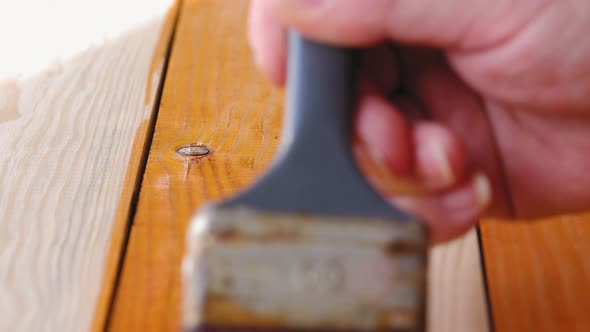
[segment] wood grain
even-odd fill
[[[175,1],[173,6],[169,9],[160,31],[160,35],[154,49],[148,74],[145,98],[145,105],[153,105],[154,109],[149,120],[144,120],[137,130],[125,176],[122,190],[111,234],[110,243],[104,268],[102,287],[97,302],[92,325],[92,331],[104,331],[116,286],[117,279],[125,249],[124,244],[127,238],[132,215],[134,201],[140,185],[149,146],[153,133],[158,97],[157,93],[154,89],[154,82],[159,82],[156,88],[160,89],[163,85],[161,78],[165,69],[164,64],[168,57],[171,44],[172,32],[177,22],[179,1]]]
[[[245,31],[247,0],[187,0],[182,8],[159,113],[140,196],[109,328],[113,331],[171,331],[179,328],[180,282],[180,262],[184,249],[185,230],[189,220],[197,208],[204,202],[229,196],[252,182],[267,166],[273,155],[280,135],[283,94],[271,86],[256,70],[248,48]],[[430,277],[431,293],[431,331],[487,331],[488,325],[477,238],[475,232],[451,245],[433,250]],[[198,159],[182,158],[174,152],[177,148],[187,144],[204,144],[213,150],[209,156]]]
[[[209,1],[186,1],[181,11],[153,140],[122,272],[122,276],[111,319],[110,331],[169,331],[179,328],[180,280],[179,271],[187,222],[201,203],[227,196],[251,182],[264,168],[272,156],[280,133],[282,94],[270,86],[252,64],[244,33],[247,1],[213,0]],[[209,146],[213,150],[210,155],[201,159],[183,158],[176,154],[176,149],[184,145],[197,143]]]
[[[461,238],[447,244],[436,247],[430,251],[428,289],[429,293],[428,314],[428,332],[481,332],[490,331],[490,325],[483,272],[477,231],[474,229]]]
[[[506,222],[491,220],[484,222],[482,226],[482,238],[492,310],[496,331],[500,332],[525,331],[546,332],[561,331],[575,332],[590,331],[590,316],[588,312],[590,305],[590,214],[586,213],[531,222]]]
[[[0,66],[0,292],[0,331],[84,331],[90,328],[97,304],[105,308],[109,295],[100,295],[103,277],[112,280],[112,263],[107,263],[107,251],[116,223],[125,223],[123,216],[131,204],[131,196],[128,192],[138,175],[139,152],[147,137],[147,130],[162,72],[164,56],[157,46],[170,36],[164,25],[165,17],[172,0],[126,1],[124,5],[116,1],[66,0],[53,1],[50,6],[39,0],[24,0],[17,2],[0,3],[0,41],[5,56]]]

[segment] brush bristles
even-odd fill
[[[230,330],[279,330],[420,331],[423,325],[427,236],[422,225],[416,222],[400,222],[377,219],[332,217],[261,212],[247,209],[224,209],[208,208],[192,221],[187,242],[187,252],[183,265],[184,289],[184,326],[189,329],[208,327],[209,331],[219,328]]]

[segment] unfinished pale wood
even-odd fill
[[[114,222],[110,243],[104,268],[102,287],[96,305],[92,326],[92,331],[99,332],[105,330],[109,312],[116,287],[121,262],[124,255],[129,225],[131,221],[133,208],[135,207],[134,195],[138,192],[149,143],[153,134],[157,106],[156,94],[160,92],[163,82],[160,78],[166,68],[162,67],[168,56],[171,45],[172,33],[177,21],[179,0],[169,9],[160,31],[160,36],[154,50],[147,81],[152,82],[157,79],[159,85],[148,84],[145,96],[145,102],[155,104],[150,121],[144,121],[137,131],[125,177],[117,211]],[[159,91],[153,91],[155,87]]]
[[[491,306],[497,332],[519,332],[523,331],[546,332],[562,331],[575,332],[590,331],[590,213],[586,213],[530,222],[503,222],[495,220],[486,221],[482,226],[482,240],[486,264]]]
[[[436,247],[430,251],[428,287],[429,292],[428,317],[428,332],[484,332],[490,330],[482,263],[480,255],[477,231],[474,229],[461,238],[450,243]]]
[[[280,134],[283,94],[271,87],[256,69],[248,49],[245,33],[247,0],[188,0],[183,4],[164,89],[162,102],[132,230],[111,320],[110,331],[171,331],[179,328],[180,282],[180,262],[184,249],[185,232],[188,220],[202,203],[228,196],[243,188],[263,172],[274,154]],[[430,274],[431,298],[430,331],[461,331],[472,332],[487,331],[486,305],[477,237],[472,233],[460,241],[433,251]],[[199,159],[182,158],[175,153],[176,148],[191,143],[205,144],[212,149],[212,155]]]
[[[146,139],[148,124],[161,77],[165,54],[158,45],[167,42],[164,20],[173,0],[130,0],[121,2],[112,0],[62,0],[47,2],[38,0],[0,1],[0,43],[2,50],[0,75],[0,331],[85,331],[89,329],[99,300],[103,279],[113,281],[117,264],[110,263],[108,272],[105,267],[112,233],[121,240],[122,229],[114,225],[126,222],[134,184],[141,155],[140,151]],[[109,303],[107,299],[100,299],[102,307]]]

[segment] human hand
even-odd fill
[[[286,55],[285,28],[291,27],[312,39],[334,44],[365,48],[360,76],[359,103],[354,132],[361,142],[357,151],[359,156],[372,158],[374,163],[384,165],[406,189],[392,195],[391,202],[424,218],[431,228],[435,241],[444,241],[458,236],[473,226],[482,215],[516,218],[533,218],[580,210],[590,206],[590,116],[590,12],[589,0],[534,0],[512,1],[458,0],[448,1],[426,0],[253,0],[249,30],[250,42],[259,65],[278,84],[284,84]]]

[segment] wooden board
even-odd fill
[[[478,235],[476,230],[472,230],[463,237],[450,243],[434,248],[430,253],[428,291],[429,289],[428,318],[428,332],[483,332],[490,331],[489,313],[486,298],[486,293],[479,247]]]
[[[525,223],[489,221],[482,224],[482,239],[486,264],[489,291],[496,332],[520,332],[524,331],[547,332],[558,331],[579,332],[590,331],[590,213]]]
[[[170,31],[165,22],[172,0],[128,0],[123,3],[113,0],[60,0],[48,2],[39,0],[0,1],[0,47],[2,51],[0,72],[0,331],[87,331],[91,326],[93,317],[105,316],[111,290],[103,285],[103,279],[112,283],[117,269],[118,254],[107,258],[112,237],[121,244],[144,146],[163,68]]]
[[[276,148],[280,133],[283,94],[270,86],[256,69],[248,49],[245,32],[247,0],[189,0],[184,2],[180,17],[152,145],[150,152],[118,290],[109,327],[110,331],[172,331],[179,328],[180,280],[180,262],[184,249],[185,230],[190,217],[202,203],[231,195],[253,181],[267,166]],[[432,255],[430,278],[431,289],[430,318],[431,331],[461,331],[472,332],[487,331],[488,327],[485,296],[476,234],[472,233],[460,241],[435,250]],[[199,159],[182,158],[174,151],[187,144],[204,144],[213,150],[209,156]]]

